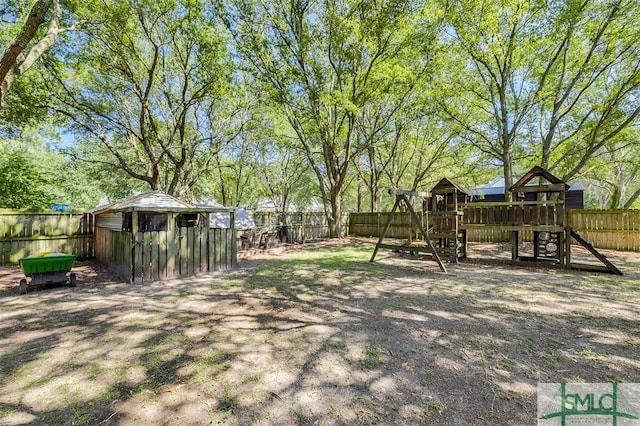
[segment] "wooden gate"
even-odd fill
[[[156,281],[171,278],[192,276],[199,273],[221,270],[227,270],[235,267],[237,260],[237,252],[234,229],[212,229],[205,227],[178,227],[173,230],[165,231],[159,231],[137,232],[131,258],[132,272],[131,281],[136,282]]]

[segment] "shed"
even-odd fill
[[[222,207],[198,207],[159,191],[151,191],[105,206],[100,206],[91,212],[95,218],[95,257],[121,278],[130,282],[148,282],[177,277],[186,277],[201,273],[235,268],[237,261],[236,229],[233,225],[227,228],[212,228],[208,225],[211,221],[211,215],[218,213],[226,213],[230,215],[230,224],[234,224],[235,209]]]

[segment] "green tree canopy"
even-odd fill
[[[53,195],[47,192],[43,189],[49,182],[42,173],[39,165],[29,159],[21,150],[4,148],[0,145],[0,208],[17,209],[42,210],[50,209],[53,203]]]
[[[82,13],[99,17],[100,25],[89,27],[60,50],[61,65],[55,71],[56,79],[52,87],[55,98],[54,109],[73,121],[73,128],[82,138],[81,143],[90,150],[101,154],[84,157],[87,161],[100,162],[107,168],[114,169],[144,183],[151,190],[161,189],[171,194],[191,198],[192,189],[209,168],[218,152],[238,135],[244,121],[244,112],[248,105],[240,90],[230,90],[235,75],[229,65],[223,31],[203,1],[154,0],[134,2],[122,0],[103,4],[99,7],[88,6]]]
[[[332,237],[341,235],[342,198],[351,174],[352,161],[364,150],[376,131],[370,131],[367,136],[358,133],[358,121],[364,108],[382,106],[389,93],[406,93],[412,91],[418,78],[422,77],[426,69],[426,53],[438,11],[421,3],[406,1],[365,2],[346,0],[322,2],[292,0],[284,3],[249,1],[235,3],[227,16],[229,28],[234,36],[239,52],[263,86],[264,92],[280,108],[297,137],[316,176],[323,199],[330,208],[327,212]],[[394,96],[396,101],[381,109],[383,115],[378,126],[394,117],[407,96]]]

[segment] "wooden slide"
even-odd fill
[[[570,257],[570,251],[567,249],[567,266],[572,269],[581,270],[605,272],[612,273],[618,275],[622,275],[624,274],[602,254],[595,249],[590,243],[585,240],[578,234],[575,231],[571,230],[569,235],[572,237],[601,262],[604,264],[604,267],[597,265],[589,265],[572,263]]]

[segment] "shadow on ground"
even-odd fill
[[[441,274],[434,263],[389,253],[381,254],[375,263],[368,263],[372,248],[369,243],[257,256],[242,261],[238,271],[145,285],[130,285],[97,279],[77,288],[52,288],[22,296],[5,291],[0,297],[0,423],[5,424],[395,424],[536,424],[536,387],[538,382],[640,382],[640,365],[636,356],[640,339],[638,267],[623,277],[555,270],[524,269],[469,263],[448,266],[449,274]]]

